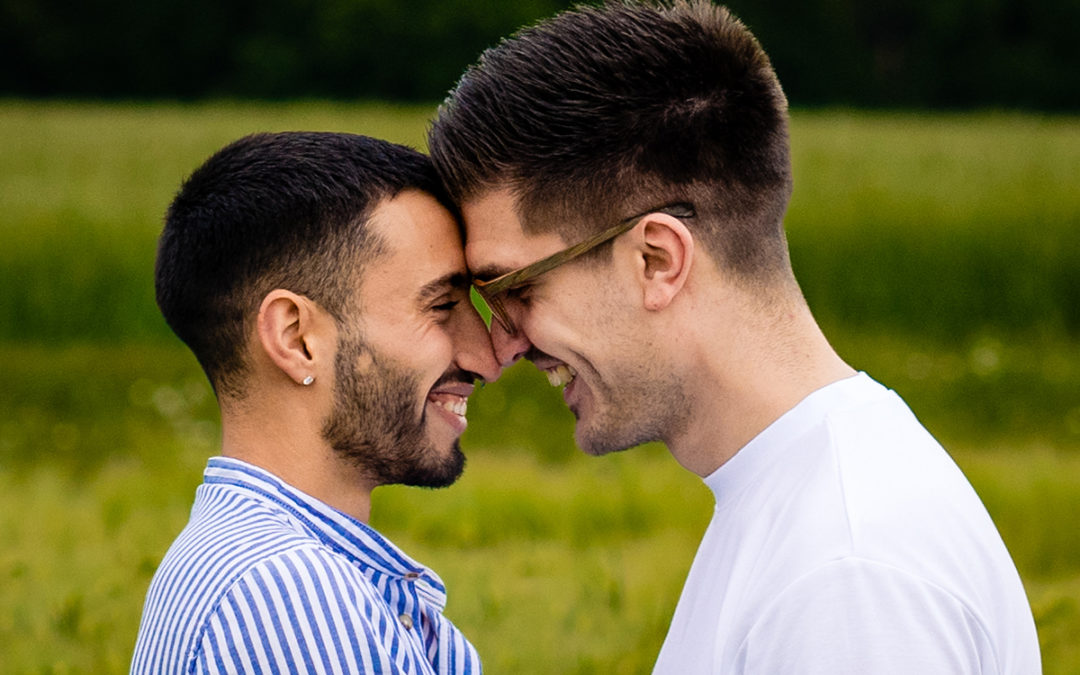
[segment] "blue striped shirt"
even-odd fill
[[[475,649],[442,613],[446,599],[444,584],[434,572],[420,565],[367,525],[288,485],[266,471],[238,460],[216,456],[209,461],[188,523],[165,556],[149,587],[131,669],[132,674],[211,673],[398,673],[442,675],[480,673],[481,666]]]

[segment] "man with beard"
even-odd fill
[[[222,455],[209,460],[189,521],[163,559],[148,592],[132,666],[132,673],[309,672],[480,673],[475,648],[442,613],[446,592],[437,574],[414,561],[368,525],[372,489],[391,483],[436,487],[451,485],[465,465],[457,440],[466,426],[466,402],[476,379],[495,380],[499,373],[484,324],[471,304],[459,230],[428,158],[411,149],[362,136],[326,133],[285,133],[248,136],[220,150],[187,179],[168,211],[155,266],[157,301],[169,325],[193,351],[213,386],[222,415]]]
[[[661,440],[682,465],[704,478],[717,504],[676,609],[654,672],[675,675],[702,673],[1037,673],[1041,667],[1034,623],[1016,568],[982,503],[957,467],[896,394],[848,366],[829,345],[806,304],[792,271],[782,223],[792,185],[785,98],[765,53],[749,31],[721,7],[697,0],[656,5],[614,2],[568,12],[521,32],[485,53],[446,100],[428,138],[432,157],[461,208],[466,229],[466,257],[477,287],[493,309],[492,342],[502,366],[527,357],[559,387],[576,419],[575,439],[585,452],[600,454]]]

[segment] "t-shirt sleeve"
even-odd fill
[[[984,627],[958,598],[934,585],[888,565],[860,559],[844,559],[828,564],[790,584],[762,613],[737,651],[738,673],[830,674],[956,675],[998,673]]]
[[[207,622],[197,647],[191,673],[293,672],[300,663],[307,667],[299,670],[315,673],[402,673],[425,672],[421,665],[411,661],[410,650],[399,643],[402,639],[387,608],[363,575],[350,565],[321,549],[298,549],[263,560],[233,583]]]

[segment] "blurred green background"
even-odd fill
[[[163,325],[153,301],[151,266],[163,211],[183,178],[219,146],[254,130],[317,129],[364,133],[421,147],[436,102],[483,46],[566,3],[304,2],[235,3],[107,2],[79,8],[56,2],[0,1],[0,105],[0,357],[8,374],[0,401],[0,673],[106,673],[126,671],[148,580],[186,518],[205,459],[216,451],[218,428],[214,399],[193,358]],[[1035,612],[1047,673],[1080,673],[1080,300],[1080,110],[1075,49],[1061,38],[1077,3],[877,3],[874,10],[846,2],[732,4],[763,40],[793,101],[792,138],[796,188],[787,223],[794,264],[811,306],[842,357],[898,391],[948,448],[983,497],[1020,569]],[[524,363],[473,396],[464,444],[470,460],[464,479],[448,491],[384,488],[376,491],[373,524],[443,576],[450,590],[448,614],[476,643],[490,673],[648,673],[712,505],[706,489],[656,445],[596,460],[572,447],[572,418],[545,379]]]
[[[439,99],[480,51],[521,26],[574,4],[569,0],[163,0],[97,0],[78,4],[57,0],[0,0],[0,91],[35,96],[174,98],[194,99],[209,96],[354,98],[359,97],[430,102]],[[766,47],[789,96],[798,103],[891,106],[1002,106],[1075,111],[1080,105],[1080,52],[1075,47],[1075,32],[1080,23],[1080,3],[1073,0],[899,0],[733,0],[726,4],[749,25]]]

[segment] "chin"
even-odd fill
[[[575,433],[575,442],[584,453],[593,456],[601,456],[625,450],[638,444],[624,444],[618,443],[618,436],[600,431],[583,429],[580,420]]]
[[[590,424],[586,418],[578,418],[575,428],[575,442],[584,453],[593,456],[601,456],[630,449],[649,442],[660,440],[660,436],[654,430],[642,425],[631,426],[629,423],[616,420],[600,420]]]
[[[449,448],[432,457],[432,462],[413,467],[403,475],[399,483],[408,486],[430,488],[442,488],[450,486],[462,475],[466,461],[465,455],[461,451],[459,442],[455,439]]]

